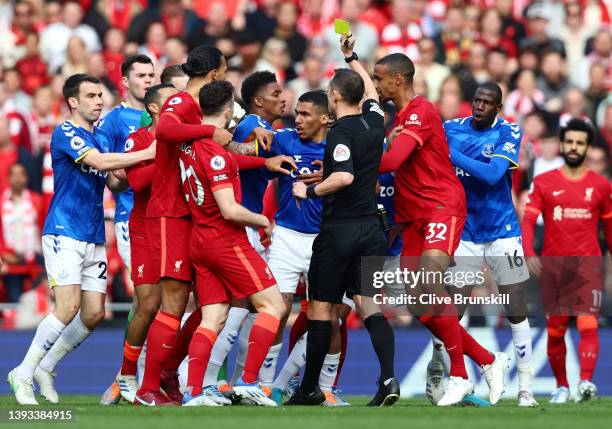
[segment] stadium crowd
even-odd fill
[[[389,52],[404,52],[416,63],[415,90],[435,104],[443,120],[471,115],[470,102],[479,84],[491,80],[502,86],[504,97],[503,117],[520,125],[524,131],[519,169],[513,175],[518,216],[534,176],[560,166],[558,127],[573,116],[589,119],[599,132],[587,159],[590,169],[609,177],[612,145],[612,3],[608,0],[478,0],[470,1],[434,0],[100,0],[62,1],[25,0],[0,0],[0,255],[2,262],[0,281],[0,302],[18,302],[24,291],[30,291],[29,308],[44,314],[48,309],[46,289],[34,286],[47,283],[42,266],[40,233],[53,191],[49,140],[54,127],[69,115],[60,90],[66,78],[75,73],[88,73],[102,79],[106,113],[126,95],[119,66],[126,57],[140,52],[153,59],[158,77],[165,67],[184,63],[188,51],[203,43],[217,46],[228,60],[227,79],[234,84],[239,99],[241,81],[254,71],[274,70],[286,101],[284,116],[274,127],[292,126],[295,101],[305,91],[325,88],[335,69],[345,66],[333,27],[333,19],[341,17],[349,22],[358,42],[355,51],[371,71],[374,63]],[[115,247],[112,217],[115,209],[111,193],[107,190],[109,281],[113,301],[131,301],[130,281]],[[3,312],[5,326],[15,325],[15,313]],[[389,109],[389,124],[394,113]]]

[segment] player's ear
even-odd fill
[[[127,76],[123,76],[121,80],[124,87],[125,88],[127,89],[129,86],[128,82],[128,78]]]
[[[255,96],[253,100],[256,106],[260,108],[263,106],[263,100],[261,96]]]
[[[78,98],[76,97],[69,97],[68,100],[68,102],[70,109],[74,109],[78,108],[79,104]]]

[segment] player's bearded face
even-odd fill
[[[585,132],[577,131],[566,131],[564,140],[561,144],[561,152],[566,164],[571,167],[577,167],[583,164],[586,158],[588,145],[587,140],[588,136]]]

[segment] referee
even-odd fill
[[[353,50],[354,38],[342,37],[341,48],[352,70],[338,69],[329,84],[328,97],[330,108],[337,120],[328,132],[323,164],[323,182],[307,186],[299,181],[294,184],[293,193],[297,199],[324,197],[322,224],[319,234],[313,244],[313,252],[308,275],[309,287],[308,326],[306,365],[301,385],[285,405],[319,405],[325,401],[325,396],[319,388],[318,382],[323,363],[330,346],[333,305],[342,303],[343,295],[353,298],[360,311],[365,301],[373,302],[361,290],[361,258],[369,256],[385,256],[386,242],[377,207],[376,188],[384,138],[384,114],[378,103],[378,95],[370,79],[364,80],[362,76],[367,75]],[[399,397],[399,385],[393,373],[394,347],[394,333],[386,319],[378,310],[364,320],[381,366],[378,393],[368,405],[375,406],[392,405]]]

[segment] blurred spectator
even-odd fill
[[[277,19],[280,0],[259,0],[259,7],[246,15],[246,29],[250,31],[258,37],[263,43],[273,36],[277,23]]]
[[[30,96],[22,90],[22,76],[17,69],[9,69],[4,71],[3,79],[8,96],[14,103],[17,108],[22,114],[30,110],[32,105],[32,101]]]
[[[160,22],[153,22],[149,27],[146,34],[146,42],[138,48],[138,53],[149,56],[153,61],[156,68],[163,68],[165,65],[167,60],[165,48],[166,38],[167,37],[164,25]]]
[[[571,118],[580,118],[588,121],[590,120],[587,113],[587,104],[586,99],[582,91],[575,87],[571,87],[564,93],[562,112],[560,118],[559,126],[564,127]]]
[[[600,103],[608,96],[609,91],[606,90],[605,82],[606,74],[606,70],[602,63],[595,63],[591,65],[589,73],[589,86],[585,94],[588,105],[587,107],[588,115],[594,123],[596,121],[595,116]]]
[[[563,54],[566,52],[562,41],[550,37],[548,32],[551,15],[548,7],[541,2],[532,2],[527,10],[527,28],[529,36],[523,39],[520,43],[519,48],[531,47],[539,54],[547,50],[555,50]]]
[[[489,80],[490,77],[487,69],[486,58],[487,53],[485,46],[480,43],[474,43],[470,49],[467,65],[458,71],[458,76],[460,77],[462,84],[462,90],[465,100],[471,101],[479,85]]]
[[[607,99],[601,102],[597,110],[596,115],[596,124],[599,128],[602,139],[606,143],[609,150],[612,154],[612,94],[608,95]]]
[[[371,25],[376,29],[378,34],[380,35],[385,27],[389,22],[389,18],[387,12],[387,4],[386,0],[360,0],[365,12],[360,16],[360,20]]]
[[[93,8],[89,11],[87,19],[90,24],[98,30],[99,34],[105,34],[109,28],[117,28],[123,32],[127,31],[133,18],[143,10],[142,1],[136,0],[97,0]]]
[[[598,63],[602,65],[606,70],[605,86],[607,91],[612,91],[612,35],[609,29],[601,29],[594,37],[592,41],[592,51],[585,57],[581,59],[577,67],[574,68],[571,75],[572,83],[582,89],[588,88],[589,84],[589,70],[592,64]]]
[[[160,78],[160,82],[163,84],[169,84],[173,85],[176,89],[181,90],[185,89],[189,78],[182,69],[181,65],[176,64],[166,67],[162,72]],[[227,73],[226,71],[226,80],[229,70],[229,68]]]
[[[166,66],[179,64],[183,64],[186,60],[188,52],[187,46],[183,43],[181,39],[173,37],[166,40],[165,49],[167,56]]]
[[[333,22],[333,18],[337,15],[337,11],[338,7],[337,0],[299,0],[299,9],[302,11],[297,24],[298,31],[308,39],[312,39],[321,34],[324,29]]]
[[[542,136],[547,132],[546,124],[542,115],[539,111],[533,111],[526,116],[521,123],[523,130],[523,140],[521,143],[522,149],[519,154],[519,169],[522,165],[526,169],[528,160],[534,158],[540,154],[540,150],[539,147]]]
[[[489,79],[501,85],[507,83],[511,75],[517,68],[517,63],[516,59],[510,59],[506,51],[501,48],[493,48],[487,52],[487,70],[489,74]]]
[[[513,41],[514,45],[518,47],[520,40],[526,37],[526,32],[522,23],[515,19],[512,12],[513,0],[495,0],[495,6],[502,20],[502,27],[501,32],[503,37],[511,39]]]
[[[245,74],[248,75],[253,70],[261,52],[262,46],[259,40],[255,36],[255,35],[248,31],[240,32],[237,39],[238,45],[238,57],[235,63],[230,61],[230,64],[234,66],[240,66]]]
[[[414,75],[413,83],[414,91],[416,95],[419,95],[426,98],[428,93],[428,89],[427,82],[425,78],[422,73],[418,73]]]
[[[287,86],[293,93],[296,98],[306,92],[314,90],[325,90],[328,82],[324,74],[324,65],[321,59],[313,55],[309,55],[304,58],[299,76],[299,77],[291,81]]]
[[[0,114],[0,193],[4,192],[8,185],[8,174],[11,166],[17,162],[24,165],[30,179],[29,188],[36,191],[40,191],[40,167],[31,153],[22,147],[15,144],[11,138],[10,131],[10,122],[8,118]]]
[[[58,121],[57,117],[52,112],[53,95],[50,86],[41,86],[36,89],[33,98],[33,105],[31,110],[25,119],[29,126],[29,130],[31,138],[32,152],[33,155],[42,159],[43,155],[50,144],[51,135]]]
[[[542,106],[545,101],[545,97],[543,92],[536,87],[536,76],[533,70],[523,69],[519,74],[517,81],[517,88],[509,94],[504,103],[504,115],[511,120],[521,122],[526,115],[530,113],[538,106]]]
[[[35,22],[34,8],[32,4],[25,0],[20,0],[15,3],[12,15],[12,22],[8,22],[6,27],[0,25],[0,55],[3,65],[8,68],[13,67],[17,61],[25,55],[26,51],[26,36],[30,33],[36,33]]]
[[[28,177],[25,166],[19,163],[15,163],[8,169],[8,188],[4,190],[0,196],[0,223],[4,246],[0,256],[7,266],[3,268],[2,280],[8,296],[9,302],[18,302],[24,287],[24,282],[28,277],[33,278],[38,272],[36,262],[41,260],[41,244],[40,235],[44,221],[43,203],[40,195],[27,189]]]
[[[285,40],[288,46],[292,61],[295,63],[301,61],[307,48],[307,40],[301,35],[297,29],[298,10],[296,4],[290,1],[283,1],[279,7],[278,22],[274,34],[275,37]]]
[[[370,61],[375,49],[378,44],[378,35],[375,28],[368,24],[361,21],[360,16],[365,13],[360,0],[341,0],[340,17],[350,23],[350,31],[355,37],[356,42],[354,50],[362,61],[366,63]],[[333,63],[340,64],[344,64],[344,56],[342,52],[338,47],[340,36],[335,33],[333,24],[325,29],[324,36],[328,46],[334,47],[328,51],[327,61]]]
[[[546,111],[555,113],[560,111],[562,107],[562,100],[569,86],[567,78],[566,64],[560,52],[553,50],[549,50],[543,54],[540,69],[542,74],[537,80],[537,86],[544,94],[546,101],[544,106]]]
[[[36,33],[29,33],[26,37],[26,54],[16,63],[15,68],[21,76],[21,88],[27,95],[33,95],[34,91],[41,86],[48,84],[50,80],[46,66],[41,57],[38,48],[39,41]]]
[[[586,164],[589,169],[610,179],[610,156],[607,148],[596,144],[589,146],[586,159]]]
[[[392,22],[385,27],[381,35],[381,44],[389,49],[390,53],[397,52],[401,52],[405,54],[414,61],[418,61],[419,55],[417,43],[421,38],[426,36],[420,24],[420,17],[415,8],[412,0],[393,0],[392,7]]]
[[[439,113],[443,121],[455,119],[461,117],[461,105],[463,101],[459,95],[453,93],[449,93],[442,96],[439,100],[439,106],[438,104]]]
[[[439,95],[438,100],[445,99],[448,94],[461,100],[458,112],[457,117],[466,117],[471,116],[471,104],[464,100],[460,79],[455,75],[451,74],[442,82]],[[440,112],[441,110],[440,102],[439,100],[437,110]]]
[[[464,22],[464,13],[460,7],[453,7],[448,10],[446,18],[442,25],[442,30],[436,38],[440,57],[440,61],[450,67],[458,67],[461,63],[467,59],[469,49],[473,41],[472,38],[465,34],[463,26]]]
[[[87,71],[88,52],[85,44],[83,40],[76,36],[70,38],[67,46],[66,59],[65,63],[61,67],[61,72],[65,79],[77,73],[86,73]]]
[[[6,83],[0,82],[0,117],[2,117],[8,121],[8,130],[11,141],[14,145],[27,151],[31,150],[31,140],[24,117],[24,115],[20,109],[18,110],[17,105],[9,93]],[[1,186],[0,191],[3,189]]]
[[[45,20],[47,25],[58,23],[62,22],[62,3],[58,0],[49,0],[46,4],[44,14]]]
[[[79,3],[74,1],[70,1],[64,4],[63,9],[62,22],[52,24],[48,26],[42,31],[40,39],[40,52],[44,60],[49,66],[49,70],[54,74],[67,60],[67,54],[68,44],[71,38],[75,36],[81,39],[87,52],[97,52],[101,50],[100,41],[96,32],[91,26],[81,23],[83,16],[83,11]]]
[[[568,66],[569,70],[574,70],[580,63],[583,57],[587,41],[596,32],[597,28],[586,26],[584,22],[582,8],[578,1],[570,1],[565,6],[565,23],[559,31],[559,37],[565,45]]]
[[[231,31],[229,16],[224,2],[217,0],[212,2],[208,10],[208,15],[203,24],[193,29],[187,36],[187,43],[189,50],[193,49],[202,44],[215,45],[219,39],[229,36]]]
[[[122,88],[121,81],[122,83],[121,65],[125,57],[123,51],[125,44],[125,37],[123,32],[117,29],[109,29],[104,38],[104,47],[103,54],[106,72],[109,79],[118,90],[119,94],[122,99],[126,94],[126,89]]]
[[[104,65],[104,56],[100,53],[93,53],[87,57],[86,72],[101,80],[102,97],[105,108],[109,109],[113,107],[115,103],[115,99],[116,89],[106,74],[106,71]]]
[[[291,60],[286,42],[284,40],[276,38],[269,38],[262,49],[261,57],[257,62],[253,71],[263,71],[268,70],[274,72],[276,75],[279,83],[282,87],[288,81],[295,78],[295,72],[291,67]]]
[[[480,32],[478,40],[481,43],[488,49],[500,49],[506,52],[509,58],[516,59],[518,52],[513,39],[504,35],[502,31],[502,18],[497,9],[491,8],[492,9],[487,9],[482,13],[480,23]]]
[[[433,40],[428,38],[423,38],[418,42],[419,56],[419,61],[415,64],[416,68],[416,73],[419,73],[423,75],[427,84],[428,89],[427,98],[433,103],[437,102],[442,83],[451,73],[450,68],[435,61],[437,54],[437,49]]]
[[[202,20],[198,18],[194,12],[185,8],[180,0],[161,0],[161,6],[158,8],[149,8],[135,16],[130,25],[126,37],[127,41],[135,43],[139,45],[145,43],[148,28],[155,22],[161,22],[168,37],[178,37],[185,41],[188,35],[196,28],[202,26]]]
[[[527,168],[523,188],[525,190],[529,189],[534,178],[543,173],[559,168],[564,164],[564,160],[559,154],[559,141],[556,133],[549,133],[544,135],[539,143],[539,155],[531,162]]]

